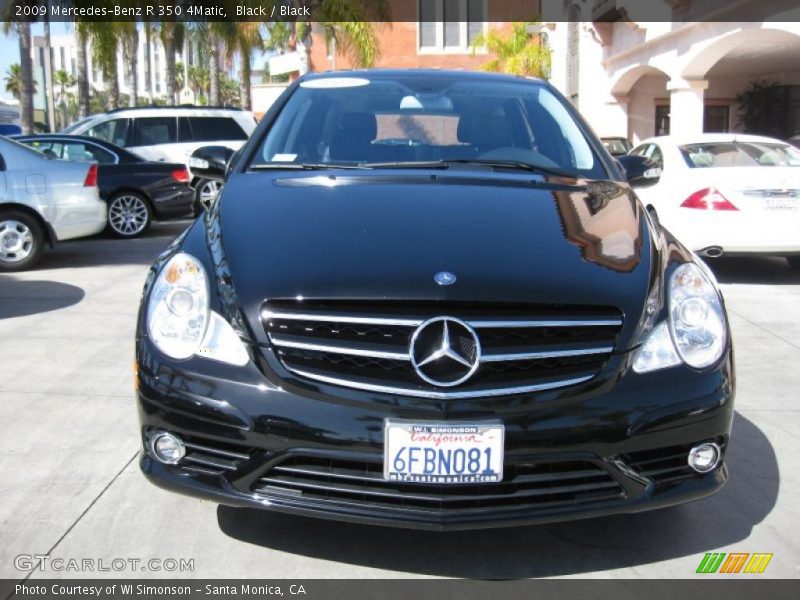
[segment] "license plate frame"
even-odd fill
[[[482,485],[502,482],[503,478],[505,439],[505,428],[503,422],[496,420],[445,422],[439,421],[396,419],[384,419],[384,480],[397,483],[406,483],[438,485]],[[478,462],[477,473],[473,469],[476,458]],[[447,467],[447,472],[442,472],[442,467]],[[435,453],[432,459],[430,449]]]

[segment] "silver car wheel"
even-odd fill
[[[30,256],[34,249],[34,237],[29,227],[18,221],[10,219],[0,221],[0,260],[9,263],[15,263],[23,261]]]
[[[206,180],[200,187],[198,191],[198,198],[200,203],[204,208],[208,208],[218,196],[221,190],[222,185],[221,182],[213,180]]]
[[[142,232],[148,224],[149,216],[149,209],[145,201],[137,196],[131,195],[120,195],[113,200],[109,206],[108,215],[109,224],[113,231],[123,236],[134,236]]]

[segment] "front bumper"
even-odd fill
[[[180,364],[166,363],[144,338],[138,341],[139,409],[144,447],[139,466],[152,483],[171,490],[233,506],[263,508],[291,513],[366,523],[440,530],[510,526],[642,511],[696,500],[716,492],[728,478],[724,463],[708,474],[695,474],[686,462],[689,449],[700,442],[714,441],[726,448],[733,415],[734,379],[730,351],[715,369],[703,373],[681,366],[643,376],[628,370],[630,355],[616,355],[605,375],[585,384],[558,391],[460,402],[397,398],[282,380],[276,382],[263,363],[237,368],[199,358]],[[414,419],[422,422],[502,420],[506,428],[505,449],[506,476],[501,484],[442,487],[382,482],[383,423],[386,418]],[[187,457],[172,467],[155,461],[148,448],[149,435],[158,430],[174,432],[189,443]]]

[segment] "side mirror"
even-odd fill
[[[191,156],[189,162],[189,166],[193,175],[205,179],[224,181],[227,175],[227,167],[230,160],[234,153],[232,149],[222,146],[205,146],[194,151]]]
[[[626,181],[633,187],[648,187],[656,184],[660,179],[663,170],[656,163],[650,159],[642,156],[624,155],[616,158],[622,166],[626,173]]]

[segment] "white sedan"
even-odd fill
[[[50,158],[20,143],[0,137],[0,246],[0,272],[21,270],[33,266],[41,256],[45,246],[56,242],[96,234],[106,227],[107,204],[100,198],[97,185],[97,163],[72,162]]]
[[[637,187],[636,192],[645,206],[655,211],[661,223],[686,245],[703,256],[714,257],[726,254],[761,254],[785,256],[793,268],[800,270],[800,150],[779,140],[759,136],[736,134],[701,134],[688,139],[665,136],[647,139],[632,150],[630,154],[648,157],[662,169],[658,183],[644,187]]]

